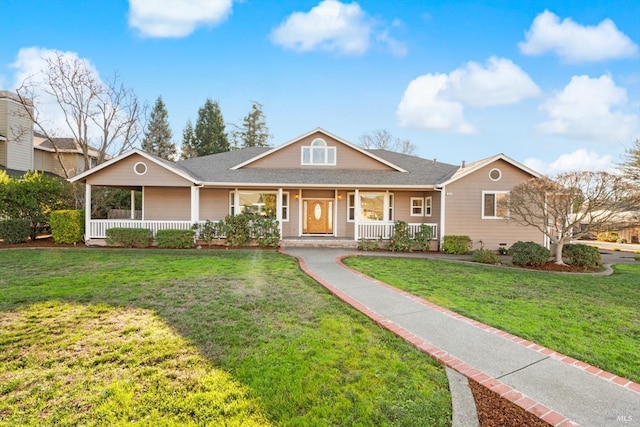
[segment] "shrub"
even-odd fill
[[[408,225],[405,221],[397,221],[394,226],[393,236],[387,246],[387,249],[393,251],[407,252],[411,251],[412,244],[411,240],[410,229]]]
[[[468,254],[472,246],[472,242],[469,236],[453,235],[445,235],[442,247],[442,251],[449,254]]]
[[[250,223],[250,229],[251,237],[255,239],[258,246],[261,247],[278,247],[280,242],[280,235],[279,224],[277,220],[271,218],[259,216],[254,216]]]
[[[563,246],[563,256],[568,258],[568,264],[590,268],[596,268],[599,264],[601,260],[601,256],[597,248],[579,244],[567,244]]]
[[[609,242],[617,242],[619,236],[617,232],[609,231],[605,232],[601,232],[597,234],[597,239],[598,241]]]
[[[358,249],[364,251],[373,251],[379,249],[379,244],[377,240],[368,240],[361,238],[358,244]]]
[[[428,251],[430,248],[430,243],[433,238],[433,234],[431,226],[425,224],[421,224],[420,229],[415,235],[414,244],[414,248],[421,251]]]
[[[114,245],[128,247],[150,247],[152,239],[152,234],[151,230],[144,228],[125,228],[115,227],[106,230],[106,241],[108,245]]]
[[[499,263],[499,258],[496,253],[490,250],[486,249],[478,249],[473,252],[472,257],[472,261],[475,262],[487,264],[495,264]]]
[[[192,248],[195,246],[194,242],[195,230],[168,229],[160,230],[156,233],[156,241],[159,248],[172,248],[183,249]]]
[[[498,249],[498,253],[501,255],[507,255],[508,253],[508,248],[504,247],[505,246],[500,246]]]
[[[225,237],[224,232],[224,221],[213,222],[207,219],[206,222],[202,224],[194,224],[192,227],[196,234],[197,238],[206,242],[209,243],[215,239],[220,239]]]
[[[231,246],[245,246],[251,239],[250,220],[252,216],[245,214],[238,215],[226,215],[223,226],[223,230],[225,237],[225,241]]]
[[[31,219],[8,219],[6,220],[0,221],[0,238],[7,244],[25,243],[31,234]]]
[[[551,254],[548,249],[534,242],[524,242],[520,241],[513,244],[509,249],[509,254],[512,258],[513,264],[523,266],[537,266],[542,265],[549,261]]]
[[[85,229],[85,212],[82,210],[58,210],[52,212],[50,216],[51,231],[54,242],[64,244],[77,243],[82,241]]]

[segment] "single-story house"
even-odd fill
[[[544,243],[543,234],[531,227],[524,227],[507,220],[508,212],[499,203],[517,183],[540,174],[501,153],[470,164],[453,165],[380,149],[364,149],[318,128],[277,147],[253,147],[170,163],[136,148],[80,174],[69,181],[86,183],[86,199],[90,204],[92,187],[102,186],[132,189],[142,192],[142,218],[127,220],[92,219],[87,208],[86,239],[87,244],[98,244],[105,239],[107,229],[113,227],[145,227],[156,231],[162,228],[191,228],[192,224],[224,219],[226,215],[250,212],[273,216],[278,220],[284,244],[294,241],[332,241],[357,242],[361,239],[389,239],[396,221],[406,221],[414,233],[424,224],[430,225],[436,245],[446,235],[469,235],[477,247],[496,249],[500,246],[509,246],[520,239]]]

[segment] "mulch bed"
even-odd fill
[[[473,380],[469,380],[469,385],[475,400],[480,427],[547,427],[551,424],[549,424],[515,404],[505,399],[500,398],[500,396]]]
[[[521,267],[521,268],[534,270],[556,272],[581,273],[592,273],[602,271],[598,268],[585,268],[587,267],[568,265],[569,264],[562,265],[556,264],[555,261],[551,261],[539,266],[531,266]]]

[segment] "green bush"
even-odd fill
[[[172,248],[183,249],[192,248],[195,246],[194,242],[195,230],[168,229],[167,229],[157,231],[155,240],[159,248]]]
[[[416,233],[414,241],[414,249],[422,251],[428,251],[430,248],[430,243],[433,237],[432,227],[426,224],[421,224],[420,230]]]
[[[52,236],[55,243],[66,244],[82,242],[85,229],[85,212],[82,210],[58,210],[52,212],[50,216],[50,221]]]
[[[380,248],[379,243],[377,240],[373,240],[365,239],[361,238],[358,244],[358,249],[364,251],[374,251]]]
[[[609,231],[605,232],[601,232],[597,234],[597,239],[598,241],[609,242],[617,242],[619,238],[619,236],[617,232]]]
[[[391,251],[407,252],[411,251],[412,244],[409,225],[404,221],[397,221],[394,226],[393,236],[387,246],[387,249]]]
[[[202,240],[208,243],[216,239],[221,239],[225,237],[224,232],[224,221],[213,222],[207,219],[204,224],[194,224],[192,228],[196,233],[198,239]]]
[[[500,262],[498,255],[494,252],[490,250],[486,249],[478,249],[473,252],[472,257],[472,261],[475,262],[487,264],[496,264]]]
[[[144,228],[125,228],[115,227],[106,230],[106,241],[108,245],[112,245],[128,247],[149,247],[153,238],[151,230]]]
[[[0,221],[0,238],[7,244],[25,243],[31,234],[31,219],[8,219],[6,220]]]
[[[250,219],[254,216],[245,214],[241,214],[239,215],[227,215],[225,218],[223,228],[226,243],[232,246],[245,246],[251,241]]]
[[[504,247],[505,246],[500,246],[498,249],[498,253],[501,255],[507,255],[508,253],[508,248]]]
[[[280,235],[279,224],[277,220],[268,217],[258,216],[254,216],[250,223],[250,232],[251,236],[256,242],[259,247],[278,247],[280,242]]]
[[[520,241],[513,244],[509,249],[509,254],[512,258],[513,264],[523,266],[537,266],[542,265],[548,262],[551,255],[549,250],[541,245],[531,241],[525,242]]]
[[[590,268],[596,268],[599,264],[601,260],[601,256],[597,248],[579,244],[567,244],[563,246],[563,257],[568,257],[568,264]]]
[[[451,254],[468,254],[471,248],[472,242],[469,236],[457,235],[445,235],[441,250],[446,253]]]

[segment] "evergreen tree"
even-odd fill
[[[629,179],[636,182],[636,184],[640,185],[640,139],[636,139],[633,146],[625,151],[625,162],[621,165],[623,174]]]
[[[196,156],[204,156],[217,153],[229,151],[230,147],[227,135],[225,131],[225,124],[218,102],[214,102],[209,99],[207,99],[204,105],[198,110],[198,118],[195,125],[193,147]]]
[[[168,160],[172,160],[176,153],[176,146],[172,141],[172,132],[169,126],[168,119],[168,113],[160,95],[151,112],[142,143],[142,149],[147,152]]]
[[[233,133],[234,146],[243,148],[254,147],[265,147],[269,145],[269,140],[271,137],[266,123],[266,119],[262,110],[262,104],[253,101],[251,112],[243,119],[242,127],[236,127]]]
[[[194,147],[195,139],[193,127],[189,119],[183,131],[183,140],[181,148],[181,157],[183,160],[198,156],[197,155]]]

